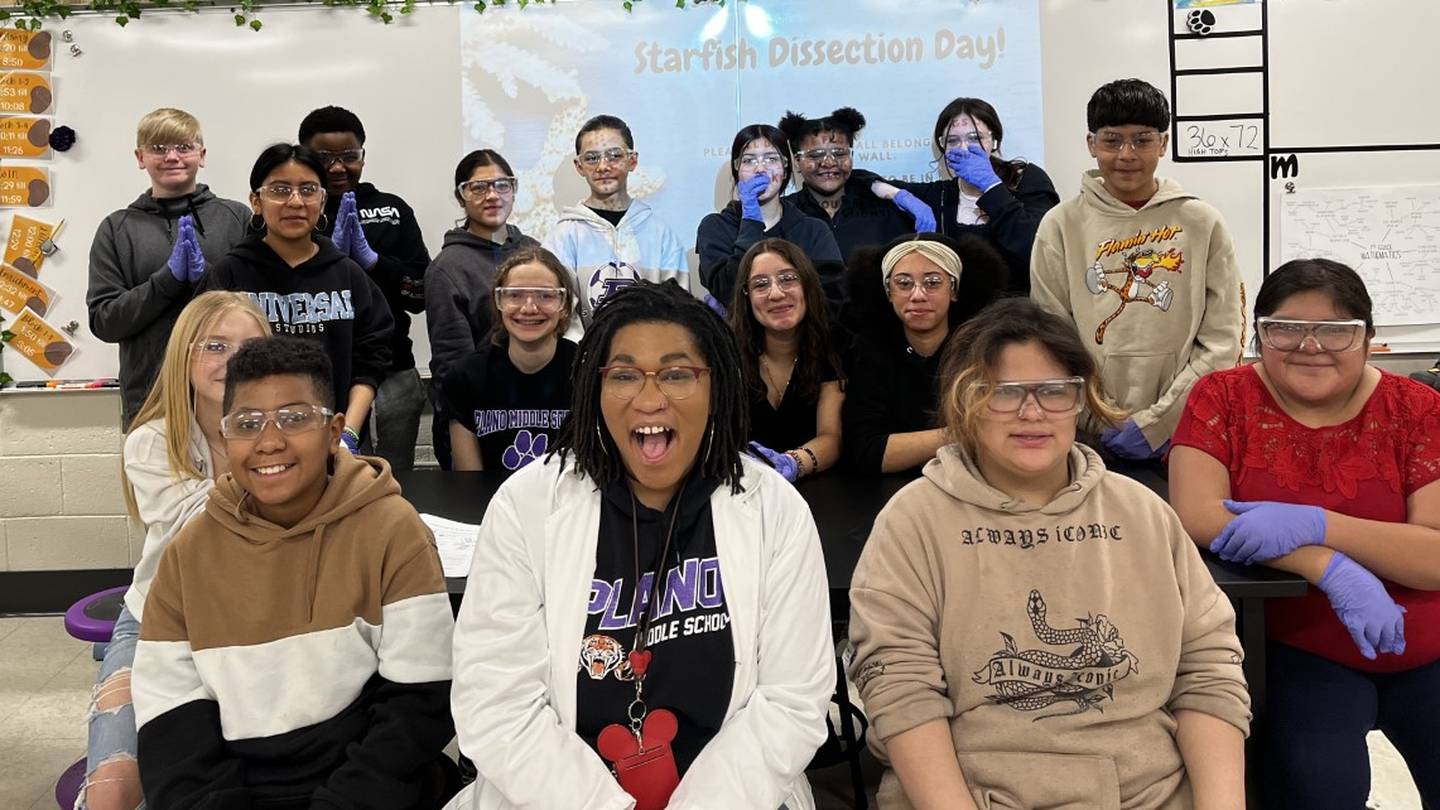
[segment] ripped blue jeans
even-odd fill
[[[97,705],[105,697],[107,689],[120,688],[107,685],[107,680],[132,668],[141,625],[127,608],[120,611],[97,676],[94,696],[88,718],[88,735],[86,781],[88,786],[94,773],[101,764],[118,759],[134,760],[137,754],[137,730],[133,705],[129,703],[105,710],[98,709]],[[83,790],[77,807],[83,810],[85,803]],[[136,810],[145,807],[143,801]]]

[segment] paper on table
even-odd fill
[[[479,530],[479,525],[455,521],[429,514],[421,513],[420,517],[434,535],[442,565],[443,572],[446,577],[465,577],[469,573]]]

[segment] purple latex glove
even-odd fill
[[[1001,182],[993,167],[989,154],[979,144],[969,144],[966,149],[950,149],[945,154],[946,163],[954,174],[972,186],[986,192]]]
[[[167,267],[174,278],[181,282],[193,281],[191,266],[193,256],[198,250],[198,242],[195,235],[192,215],[184,215],[178,219],[175,241],[172,247],[172,252],[167,262]],[[203,264],[199,270],[203,271]]]
[[[1349,632],[1353,641],[1363,656],[1371,660],[1377,659],[1377,652],[1402,655],[1405,649],[1404,628],[1404,607],[1397,605],[1386,591],[1379,579],[1366,569],[1340,552],[1334,552],[1333,557],[1316,586],[1327,595],[1336,615]]]
[[[338,221],[334,232],[339,239],[336,243],[337,248],[354,260],[363,268],[368,270],[377,263],[379,256],[369,245],[359,220],[355,193],[351,191],[344,194],[337,215]]]
[[[1326,535],[1326,521],[1323,509],[1319,507],[1266,501],[1248,502],[1225,500],[1223,505],[1235,516],[1208,547],[1222,559],[1248,565],[1271,560],[1288,555],[1300,546],[1323,543]]]
[[[756,442],[750,441],[749,446],[752,453],[768,461],[787,481],[794,482],[799,476],[799,466],[797,461],[787,454],[774,451]]]
[[[358,455],[359,434],[352,429],[346,429],[341,432],[340,440],[343,446],[353,455]]]
[[[915,222],[915,233],[931,233],[936,231],[936,222],[933,210],[926,204],[906,190],[899,190],[893,198],[894,204],[912,217]]]
[[[1168,441],[1158,450],[1151,448],[1148,441],[1133,420],[1127,420],[1119,429],[1109,428],[1102,431],[1101,438],[1102,444],[1113,453],[1122,458],[1136,460],[1143,460],[1160,457],[1168,447]]]
[[[728,310],[721,302],[712,295],[707,292],[703,300],[706,305],[723,319],[728,318]]]
[[[766,191],[770,183],[770,176],[762,173],[741,181],[737,186],[737,190],[742,212],[742,219],[754,220],[763,223],[764,219],[761,206],[759,200],[759,196]]]
[[[349,231],[345,224],[348,211],[353,207],[354,201],[352,192],[342,196],[341,203],[336,212],[333,226],[330,237],[333,245],[344,255],[349,256]]]

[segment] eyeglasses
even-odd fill
[[[971,144],[983,145],[986,141],[993,141],[993,135],[973,131],[951,135],[947,135],[943,142],[946,151],[957,149],[965,149]]]
[[[222,437],[229,439],[255,439],[259,437],[267,424],[273,422],[283,435],[298,435],[320,428],[336,415],[330,408],[303,403],[298,403],[280,407],[271,411],[252,409],[236,411],[223,417],[220,422]]]
[[[492,190],[499,196],[503,196],[513,193],[519,185],[514,177],[502,177],[491,180],[473,180],[461,183],[456,187],[463,199],[473,201],[483,199],[489,195]]]
[[[599,368],[603,391],[620,400],[631,400],[641,392],[648,377],[654,377],[658,390],[670,400],[676,401],[685,399],[695,393],[701,375],[710,372],[709,368],[688,366],[671,366],[655,371],[647,371],[631,366],[613,365]]]
[[[923,292],[927,297],[934,294],[949,282],[950,276],[939,274],[927,274],[919,281]],[[906,275],[893,275],[888,280],[891,293],[910,294],[916,288],[916,282],[913,277]]]
[[[272,202],[287,203],[297,192],[303,204],[309,204],[323,200],[324,190],[318,183],[303,183],[297,186],[286,183],[277,183],[261,186],[257,191],[263,197]]]
[[[993,383],[976,383],[975,388],[988,397],[988,408],[994,412],[1007,414],[1019,412],[1031,396],[1042,410],[1050,413],[1065,414],[1077,412],[1082,398],[1085,381],[1080,377],[1067,378],[1029,382],[1018,382],[1004,381]]]
[[[773,278],[769,276],[758,276],[750,279],[746,286],[747,291],[753,296],[761,296],[769,294],[773,286],[777,286],[783,292],[790,292],[800,285],[800,278],[797,273],[789,272],[783,272]]]
[[[833,147],[805,150],[797,153],[797,157],[802,160],[813,163],[819,163],[827,159],[838,162],[849,158],[852,153],[852,149],[848,147]]]
[[[603,160],[615,165],[627,159],[634,153],[630,150],[616,147],[598,151],[587,151],[578,155],[577,159],[584,165],[591,168],[599,166]]]
[[[514,312],[520,310],[528,303],[533,303],[540,310],[551,312],[559,309],[566,302],[566,291],[561,288],[533,287],[510,287],[497,287],[494,292],[497,306],[505,312]]]
[[[1121,134],[1113,132],[1091,133],[1090,136],[1097,149],[1103,152],[1114,154],[1121,153],[1127,145],[1137,154],[1148,154],[1158,151],[1164,139],[1164,133],[1151,131],[1139,133],[1129,138]]]
[[[217,340],[205,340],[192,344],[193,348],[208,360],[216,360],[228,358],[238,350],[241,344]]]
[[[778,168],[785,165],[784,157],[776,151],[762,155],[742,155],[737,162],[738,167],[752,170],[762,165],[768,168]]]
[[[1339,320],[1317,320],[1279,319],[1266,316],[1257,318],[1257,330],[1262,344],[1270,349],[1283,352],[1292,352],[1300,349],[1308,338],[1312,338],[1319,351],[1336,353],[1350,351],[1361,347],[1367,324],[1361,319]]]
[[[199,152],[201,146],[195,143],[179,143],[175,144],[150,144],[145,147],[145,151],[152,156],[162,158],[167,157],[172,150],[179,156],[183,158],[188,157]]]
[[[337,152],[317,151],[317,155],[323,165],[327,168],[337,162],[344,164],[356,164],[363,161],[366,151],[362,148],[360,149],[348,150]]]

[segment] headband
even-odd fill
[[[916,239],[904,242],[889,250],[882,259],[882,282],[888,293],[888,282],[895,267],[901,259],[913,253],[919,253],[950,275],[957,289],[962,271],[962,262],[956,253],[950,248],[936,241]]]

